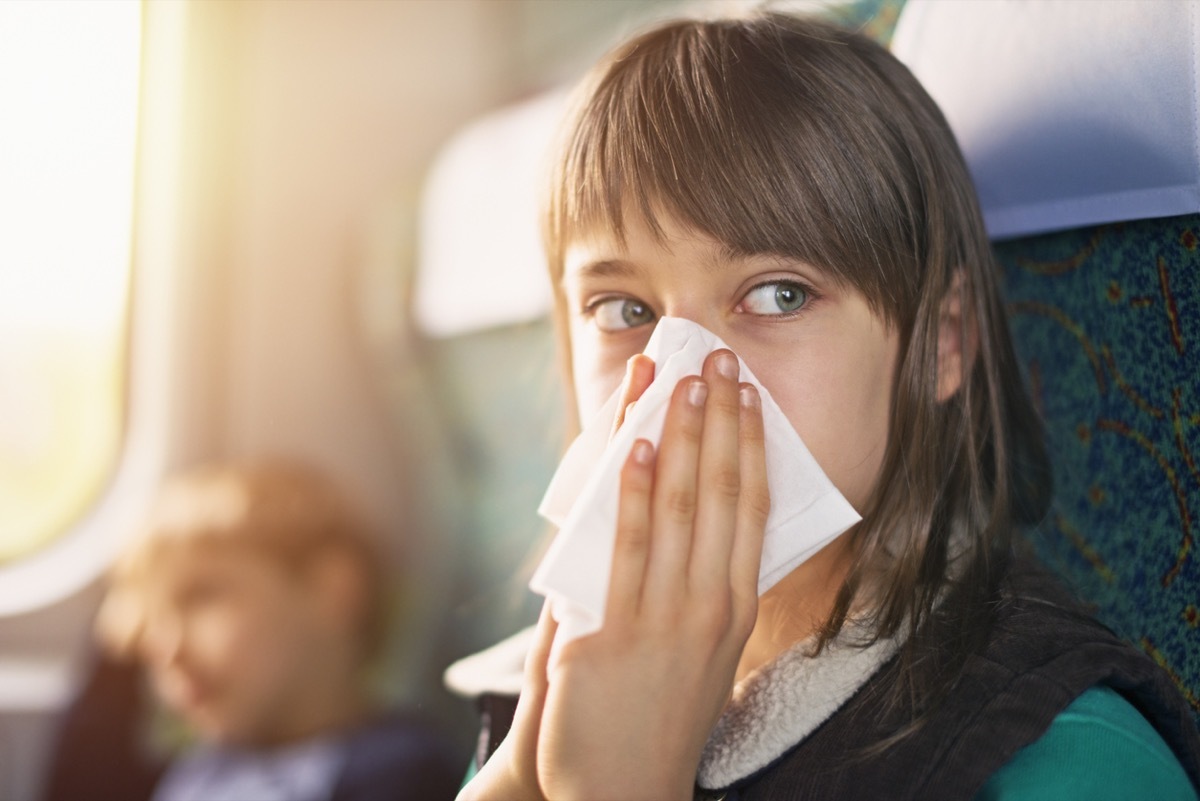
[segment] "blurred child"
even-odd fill
[[[433,730],[396,712],[384,713],[369,689],[368,673],[385,637],[383,569],[357,516],[329,482],[311,470],[284,464],[198,468],[166,484],[143,527],[118,560],[96,624],[100,640],[112,655],[137,659],[149,673],[156,696],[195,734],[196,744],[170,766],[152,794],[156,801],[283,799],[290,801],[333,801],[361,799],[433,799],[453,797],[461,776],[461,764]]]

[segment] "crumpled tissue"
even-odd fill
[[[620,473],[635,440],[645,438],[658,447],[672,391],[682,378],[700,374],[704,360],[714,350],[727,347],[715,334],[688,319],[661,317],[644,351],[656,364],[655,379],[638,400],[615,435],[610,434],[620,398],[619,388],[571,445],[553,477],[538,511],[560,530],[530,581],[531,589],[549,598],[552,614],[559,624],[556,646],[599,630],[603,624],[616,534]],[[760,595],[861,518],[823,472],[784,413],[739,357],[740,380],[755,385],[762,401],[768,484],[771,506],[765,530],[758,589]]]

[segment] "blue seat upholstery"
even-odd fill
[[[1103,622],[1147,652],[1168,671],[1200,719],[1200,567],[1194,541],[1200,503],[1200,156],[1196,27],[1200,11],[1194,4],[1107,4],[1051,2],[957,4],[907,0],[895,30],[893,46],[938,102],[956,133],[977,185],[986,222],[997,241],[1014,340],[1032,395],[1044,421],[1055,489],[1051,513],[1029,537],[1041,558],[1067,581]]]
[[[1007,241],[999,244],[1012,330],[1035,403],[1044,419],[1056,486],[1051,515],[1031,536],[1039,555],[1071,584],[1109,627],[1138,645],[1165,667],[1200,718],[1200,558],[1194,541],[1200,518],[1200,214],[1097,226]]]

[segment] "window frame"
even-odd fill
[[[0,567],[0,618],[32,613],[68,599],[96,581],[109,566],[126,533],[135,526],[168,467],[180,422],[172,417],[172,362],[180,342],[181,274],[166,265],[184,266],[180,187],[182,175],[183,111],[180,99],[186,76],[188,3],[142,3],[142,54],[135,165],[134,218],[125,338],[125,431],[109,479],[92,506],[67,530],[37,550]]]

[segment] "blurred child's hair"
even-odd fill
[[[252,554],[302,580],[323,558],[345,558],[354,569],[362,600],[356,635],[364,667],[381,653],[386,630],[383,575],[370,533],[361,517],[329,478],[311,468],[282,460],[252,464],[201,466],[179,474],[165,482],[147,516],[110,570],[110,586],[96,626],[103,645],[116,654],[128,656],[135,650],[144,631],[148,611],[145,584],[167,554],[195,548]]]
[[[933,702],[948,673],[931,674],[923,668],[942,658],[952,674],[985,634],[1015,524],[1040,518],[1048,501],[1049,480],[1038,420],[1022,385],[1007,328],[996,268],[967,168],[943,115],[909,71],[880,46],[859,35],[819,22],[768,12],[745,18],[666,23],[622,45],[596,67],[581,87],[556,155],[544,225],[562,343],[569,342],[561,282],[565,250],[592,231],[608,231],[623,239],[629,218],[644,220],[655,233],[664,214],[742,254],[778,254],[812,264],[862,293],[876,314],[898,333],[900,344],[886,448],[880,479],[851,541],[856,560],[817,643],[818,650],[841,630],[849,614],[866,614],[878,638],[904,633],[905,696],[922,707]],[[963,381],[958,393],[942,403],[937,400],[938,338],[943,300],[955,291],[962,305]],[[571,376],[569,347],[562,349],[566,376]],[[568,408],[574,413],[574,396],[568,380]],[[958,602],[938,604],[953,589]]]

